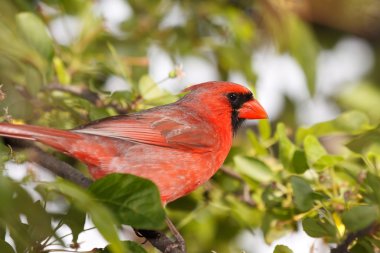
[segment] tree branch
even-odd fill
[[[30,161],[38,164],[57,175],[78,185],[85,188],[89,187],[93,181],[84,175],[76,169],[70,165],[45,152],[36,146],[26,141],[20,140],[11,139],[7,139],[7,142],[16,148],[21,148],[27,151],[27,155]],[[164,253],[185,253],[186,251],[183,239],[181,236],[182,240],[173,241],[169,238],[163,232],[150,230],[143,230],[135,230],[137,235],[145,237],[153,246],[159,250]]]
[[[87,188],[91,185],[93,181],[90,178],[86,177],[79,171],[68,164],[58,159],[51,155],[44,152],[40,149],[34,146],[35,147],[29,147],[27,150],[28,157],[30,161],[34,162],[47,169],[55,174],[80,186]]]

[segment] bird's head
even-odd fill
[[[211,105],[211,110],[214,110],[218,114],[222,113],[226,114],[226,112],[230,113],[232,128],[234,132],[237,130],[244,120],[249,119],[264,119],[268,117],[266,111],[254,97],[251,91],[245,87],[231,82],[222,82],[216,81],[214,82],[208,82],[195,85],[184,90],[188,92],[187,97],[194,102],[199,104],[200,107],[204,106],[205,111],[210,111],[210,108],[206,106]]]

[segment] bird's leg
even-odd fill
[[[166,223],[170,231],[174,237],[179,248],[184,252],[186,252],[186,250],[185,241],[180,233],[172,222],[167,216],[166,218]]]

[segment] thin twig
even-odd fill
[[[221,171],[228,176],[241,182],[243,186],[243,190],[242,194],[237,197],[241,198],[239,199],[248,205],[252,207],[256,206],[256,204],[251,197],[250,187],[249,186],[246,182],[239,174],[232,170],[226,167],[221,167],[220,170]]]
[[[239,181],[244,182],[244,180],[238,173],[234,171],[229,168],[225,167],[220,167],[222,168],[218,169],[227,175]]]
[[[58,238],[54,240],[50,242],[49,241],[49,245],[54,245],[54,243],[58,242],[60,240],[64,239],[66,237],[73,235],[73,233],[68,233],[64,235],[63,236],[57,237]],[[96,227],[89,227],[91,228],[84,229],[82,232],[90,231],[91,230],[96,229]]]
[[[185,242],[183,238],[180,233],[172,222],[167,216],[166,218],[166,222],[169,229],[175,238],[178,245],[175,247],[177,247],[181,250],[180,251],[184,252],[186,251],[185,246]]]

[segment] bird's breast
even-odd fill
[[[163,202],[169,202],[181,197],[194,190],[213,176],[223,163],[229,151],[230,145],[226,140],[221,140],[220,144],[216,145],[212,151],[200,153],[192,152],[189,150],[184,150],[141,144],[129,145],[124,148],[124,152],[117,156],[103,157],[100,165],[96,167],[94,166],[90,168],[90,172],[95,178],[99,178],[111,173],[127,173],[149,179],[158,186]],[[120,145],[115,149],[120,150]]]

